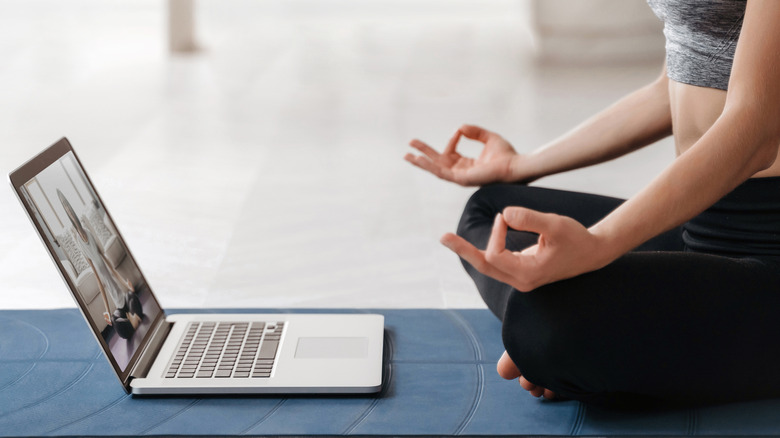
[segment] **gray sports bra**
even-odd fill
[[[742,25],[747,0],[647,0],[654,12],[664,23],[664,32],[666,39],[667,74],[670,79],[687,84],[727,90],[736,45]]]

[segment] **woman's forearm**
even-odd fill
[[[601,256],[605,258],[605,264],[634,248],[650,238],[681,224],[700,213],[754,174],[771,166],[777,155],[779,138],[774,130],[761,129],[767,124],[766,117],[746,108],[727,108],[710,130],[695,144],[678,158],[642,191],[591,228],[591,232],[601,238],[604,243]]]
[[[604,242],[603,255],[615,258],[652,237],[690,219],[713,204],[742,182],[759,172],[772,166],[777,157],[780,143],[780,66],[780,35],[776,24],[780,16],[780,1],[756,1],[748,3],[733,63],[726,102],[722,114],[707,132],[646,188],[590,229]]]
[[[656,81],[631,93],[556,140],[528,155],[520,156],[513,164],[513,172],[520,180],[531,181],[545,176],[596,164],[613,159],[631,152],[670,135],[672,131],[672,124],[668,88],[668,81],[664,67],[662,74]]]
[[[495,219],[486,249],[479,249],[459,236],[449,233],[442,237],[442,243],[455,252],[480,272],[524,292],[536,290],[541,286],[602,268],[648,239],[684,222],[704,210],[743,181],[774,163],[780,141],[780,128],[767,122],[775,117],[775,113],[752,109],[729,110],[727,101],[727,108],[712,128],[695,144],[682,154],[660,175],[637,195],[624,203],[598,223],[587,229],[579,222],[566,216],[536,211],[521,207],[507,207]],[[520,251],[513,251],[505,248],[508,228],[539,234],[538,244]]]

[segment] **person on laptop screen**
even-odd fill
[[[125,278],[108,262],[101,246],[96,243],[94,228],[86,217],[80,221],[72,206],[63,193],[57,188],[56,193],[73,227],[70,232],[79,247],[95,277],[98,288],[106,309],[103,315],[107,324],[113,326],[119,336],[125,339],[131,338],[136,329],[141,324],[142,307],[131,282]],[[111,312],[107,296],[111,296],[115,311]]]
[[[85,315],[109,347],[120,369],[124,369],[133,357],[157,314],[161,311],[148,296],[148,288],[132,258],[127,255],[127,251],[98,199],[72,153],[68,153],[24,184],[21,193],[33,207],[35,218],[69,276],[86,308]]]

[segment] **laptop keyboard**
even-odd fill
[[[284,322],[190,322],[180,345],[165,374],[165,378],[269,378],[272,372],[279,344],[284,327]]]

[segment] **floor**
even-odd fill
[[[0,171],[6,173],[64,135],[70,138],[163,307],[483,307],[478,295],[455,256],[438,243],[439,235],[454,229],[464,202],[474,190],[443,182],[403,162],[409,140],[418,137],[440,148],[462,122],[479,124],[503,134],[523,153],[544,144],[622,95],[654,78],[661,66],[655,59],[641,65],[583,66],[539,66],[532,60],[533,43],[516,0],[374,0],[332,0],[204,1],[198,2],[199,52],[172,56],[166,52],[164,3],[154,0],[4,0],[0,7]],[[74,305],[9,187],[0,191],[0,308],[50,308]],[[673,158],[669,140],[605,165],[543,179],[536,184],[627,197],[636,192]],[[467,144],[463,153],[478,153],[477,145]]]

